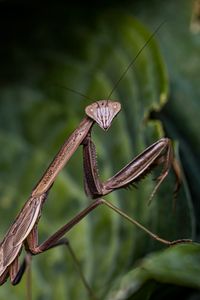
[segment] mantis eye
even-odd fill
[[[120,103],[116,101],[104,100],[100,100],[96,102],[95,102],[90,105],[86,107],[85,112],[87,115],[88,116],[94,120],[103,130],[108,130],[108,129],[111,125],[113,118],[118,114],[121,109],[121,105]]]

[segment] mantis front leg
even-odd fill
[[[176,176],[176,184],[175,193],[180,185],[180,173],[177,167],[174,163],[173,151],[171,141],[167,138],[162,138],[147,148],[111,178],[104,182],[100,182],[97,166],[95,147],[91,139],[90,132],[83,141],[83,149],[84,181],[86,194],[92,198],[99,198],[108,194],[115,190],[123,188],[135,183],[139,182],[141,178],[148,174],[153,168],[161,164],[164,165],[160,175],[157,179],[156,185],[151,193],[149,201],[152,199],[161,184],[168,174],[171,166],[172,166]],[[162,238],[152,232],[109,202],[102,198],[103,203],[143,230],[155,239],[165,244],[170,245],[178,243],[192,241],[187,239],[181,239],[173,241],[169,241]]]

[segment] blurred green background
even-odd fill
[[[199,215],[200,211],[199,123],[200,113],[199,105],[200,91],[199,79],[200,69],[200,39],[197,2],[188,0],[144,1],[87,1],[68,3],[64,1],[0,1],[0,143],[1,147],[0,164],[0,234],[2,238],[40,177],[61,145],[83,118],[85,106],[92,102],[60,87],[65,86],[85,94],[95,100],[106,98],[128,65],[156,28],[165,21],[153,40],[149,43],[114,91],[112,98],[121,101],[122,111],[106,134],[95,126],[93,133],[99,165],[99,171],[102,181],[110,177],[154,141],[165,135],[172,138],[183,172],[183,183],[177,200],[176,213],[172,211],[174,176],[170,173],[148,208],[148,198],[155,184],[153,180],[159,171],[145,178],[136,188],[111,193],[107,198],[151,230],[166,239],[191,238],[197,243],[179,245],[169,248],[157,242],[106,207],[99,207],[79,224],[67,235],[80,262],[83,271],[97,299],[167,299],[174,296],[183,299],[200,299],[200,247],[198,243],[200,235]],[[31,271],[32,279],[32,299],[90,299],[67,249],[60,247],[33,258]],[[82,151],[81,146],[56,181],[42,212],[39,228],[39,240],[43,241],[87,205],[92,200],[85,198],[83,186]],[[9,281],[0,288],[0,299],[27,299],[26,280],[26,275],[17,287],[12,287]]]

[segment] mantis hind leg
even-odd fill
[[[67,247],[70,254],[74,262],[75,266],[82,281],[86,289],[91,300],[95,300],[97,299],[90,287],[85,277],[81,268],[80,263],[76,255],[67,238],[62,238],[63,235],[68,231],[77,223],[88,213],[99,205],[103,202],[99,200],[96,200],[96,203],[93,203],[87,208],[79,214],[73,219],[62,227],[55,233],[51,236],[44,242],[42,244],[38,245],[38,236],[37,225],[35,225],[33,229],[28,236],[26,240],[26,251],[27,251],[32,255],[37,255],[58,246],[64,245]]]

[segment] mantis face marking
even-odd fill
[[[85,108],[85,113],[97,123],[103,130],[107,131],[108,129],[111,125],[113,118],[118,114],[121,109],[121,105],[120,103],[116,101],[104,100],[100,100],[94,103],[93,103]]]

